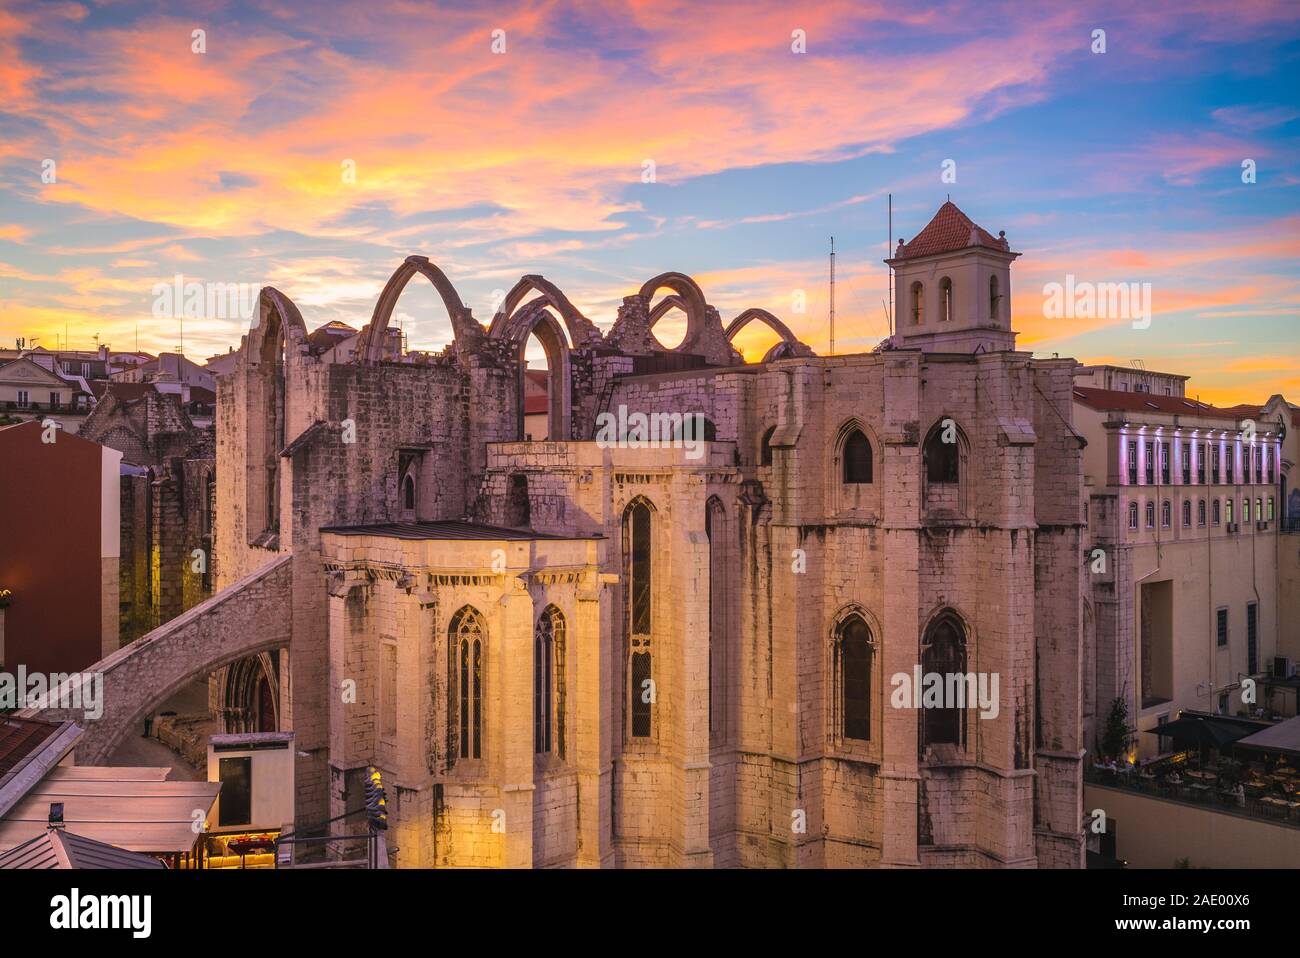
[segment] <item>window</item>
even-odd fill
[[[1137,501],[1131,501],[1128,508],[1129,520],[1129,529],[1136,530],[1139,526],[1139,507]]]
[[[1181,464],[1182,472],[1182,482],[1185,486],[1191,484],[1191,442],[1186,442],[1182,444],[1182,460]]]
[[[1265,450],[1267,465],[1267,481],[1270,485],[1274,483],[1274,450],[1270,447]]]
[[[1223,648],[1228,646],[1228,610],[1225,608],[1221,608],[1216,611],[1216,641],[1217,647]]]
[[[28,406],[30,402],[29,397],[29,391],[22,389],[17,389],[17,402],[19,407],[24,408]]]
[[[947,276],[941,279],[939,286],[939,322],[946,322],[952,319],[952,285],[951,281]]]
[[[1145,461],[1144,466],[1145,484],[1152,485],[1155,483],[1155,445],[1153,441],[1147,441],[1144,445]]]
[[[1160,443],[1160,454],[1161,482],[1166,485],[1170,484],[1171,480],[1170,469],[1171,469],[1170,456],[1170,445],[1166,442]]]
[[[1266,519],[1271,522],[1274,518],[1274,497],[1270,496],[1267,501],[1267,514]]]
[[[1190,528],[1191,524],[1191,503],[1188,499],[1182,502],[1182,526],[1185,528]]]
[[[872,450],[866,437],[859,429],[852,429],[845,441],[843,447],[843,482],[847,484],[867,484],[873,482],[873,473]]]
[[[990,277],[989,302],[989,320],[995,323],[998,319],[1000,314],[1000,297],[998,279],[995,275]]]
[[[452,617],[449,629],[449,646],[453,659],[453,686],[455,693],[452,703],[452,725],[457,743],[456,754],[463,759],[480,759],[482,755],[483,725],[483,662],[486,633],[480,613],[471,606],[465,606]]]
[[[765,466],[769,466],[773,465],[773,452],[771,443],[776,427],[772,426],[767,429],[763,434],[760,443],[760,465]]]
[[[861,616],[855,613],[844,620],[839,627],[837,641],[841,699],[841,731],[843,738],[864,741],[871,740],[872,675],[874,645],[869,628]]]
[[[49,392],[49,404],[51,411],[60,408],[60,393],[56,391]]]
[[[1263,520],[1263,503],[1262,498],[1256,498],[1255,503],[1255,516],[1256,520]]]
[[[1206,525],[1206,499],[1202,499],[1198,501],[1197,514],[1197,525],[1203,527]]]
[[[1225,500],[1226,512],[1226,522],[1230,525],[1234,523],[1234,500],[1230,498]]]
[[[1225,465],[1225,479],[1227,484],[1234,484],[1236,448],[1235,444],[1228,449]]]
[[[1206,460],[1209,448],[1208,443],[1203,449],[1198,445],[1197,451],[1196,472],[1196,484],[1205,484],[1206,468]]]
[[[1251,507],[1249,498],[1243,498],[1242,502],[1241,519],[1243,524],[1249,524],[1251,520]]]
[[[1255,484],[1263,484],[1263,451],[1262,447],[1256,447],[1254,459],[1255,469]]]
[[[948,676],[964,675],[966,671],[966,647],[965,630],[954,612],[945,612],[938,617],[928,630],[922,645],[922,674],[936,673],[945,678],[945,687],[949,687]],[[940,744],[964,745],[965,731],[965,708],[958,708],[956,702],[941,702],[939,707],[927,707],[922,710],[922,752],[928,746]]]
[[[1129,441],[1127,445],[1128,453],[1127,471],[1128,473],[1128,484],[1133,485],[1138,485],[1138,447],[1136,441]]]
[[[1221,521],[1221,509],[1220,500],[1216,498],[1217,499],[1212,500],[1212,524],[1216,526],[1220,525]]]
[[[942,428],[942,424],[934,428],[925,442],[924,453],[927,481],[933,483],[957,483],[959,479],[959,445],[956,435],[955,428],[950,431]],[[951,437],[952,441],[944,441],[946,433]]]
[[[630,735],[635,738],[649,738],[652,733],[652,710],[655,700],[655,689],[652,674],[651,638],[652,618],[651,586],[652,580],[652,505],[643,498],[636,498],[626,509],[624,515],[624,541],[628,615],[629,657]]]
[[[1164,500],[1162,504],[1161,515],[1161,522],[1162,528],[1171,528],[1171,504],[1169,500]]]
[[[1220,464],[1221,450],[1219,445],[1216,444],[1211,447],[1212,456],[1211,461],[1212,483],[1219,484],[1220,480]]]
[[[218,827],[245,825],[251,824],[251,757],[244,757],[220,758],[218,764],[218,772],[221,785],[218,806]]]
[[[1146,528],[1151,529],[1155,529],[1155,506],[1154,502],[1146,502]]]
[[[536,624],[534,640],[534,748],[536,753],[564,756],[565,670],[564,664],[566,625],[564,616],[556,606],[550,605],[543,611]]]
[[[919,282],[913,282],[911,289],[911,303],[912,325],[921,325],[923,321],[923,312],[924,308],[923,295],[923,285]]]

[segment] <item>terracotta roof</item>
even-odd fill
[[[974,246],[1009,252],[1009,246],[1005,238],[995,237],[976,224],[953,203],[949,201],[944,203],[928,224],[908,243],[899,245],[894,254],[893,259],[909,259],[956,251]]]
[[[195,386],[190,386],[190,401],[208,405],[215,405],[216,400],[216,396],[214,392],[203,387]]]
[[[356,335],[357,330],[346,324],[339,321],[331,321],[312,331],[306,338],[310,350],[314,356],[327,351],[341,341]]]
[[[524,411],[526,415],[545,413],[548,411],[548,396],[544,394],[525,396],[524,405]]]
[[[1074,398],[1093,409],[1101,411],[1122,411],[1175,414],[1237,421],[1258,416],[1261,406],[1241,405],[1229,408],[1220,408],[1189,398],[1116,390],[1106,390],[1092,387],[1074,386]]]
[[[121,401],[128,402],[133,402],[142,398],[154,391],[154,385],[149,383],[91,381],[90,386],[97,399],[102,399],[106,394],[110,394]]]
[[[60,731],[61,723],[8,716],[0,718],[0,779],[29,756],[37,751],[50,739]]]

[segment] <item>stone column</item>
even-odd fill
[[[567,640],[566,655],[571,683],[569,727],[572,733],[570,759],[577,768],[578,794],[578,832],[576,838],[576,863],[578,867],[600,868],[612,854],[609,817],[611,780],[610,751],[614,729],[610,721],[607,701],[612,697],[602,678],[608,671],[609,649],[601,639],[602,603],[606,584],[618,582],[617,575],[601,575],[594,559],[598,546],[594,540],[590,545],[590,563],[577,590],[576,619]]]
[[[885,605],[883,613],[882,692],[884,696],[881,783],[882,815],[881,862],[884,867],[917,867],[919,800],[918,733],[919,713],[914,708],[893,708],[890,703],[891,675],[902,672],[910,675],[919,661],[920,636],[919,581],[919,547],[921,504],[921,470],[918,437],[919,398],[917,392],[920,375],[911,356],[890,362],[885,384],[885,409],[889,416],[882,434],[884,501],[891,503],[883,523]]]
[[[528,868],[533,866],[533,805],[535,793],[533,723],[533,604],[524,579],[508,573],[505,577],[505,591],[500,601],[499,639],[489,644],[496,663],[491,670],[500,690],[496,727],[488,731],[488,742],[496,752],[491,765],[498,771],[505,821],[505,843],[504,866],[511,868]]]
[[[674,758],[681,766],[680,831],[686,867],[711,867],[712,853],[709,842],[710,772],[709,693],[709,618],[708,597],[709,541],[703,530],[705,486],[703,476],[683,472],[674,476],[672,492],[672,539],[669,560],[671,579],[674,637],[671,653],[676,661],[677,689],[659,691],[677,696],[673,714],[678,728],[664,731],[680,751]]]

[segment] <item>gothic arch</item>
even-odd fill
[[[474,318],[445,274],[425,256],[413,255],[408,257],[391,276],[380,295],[369,325],[362,332],[357,356],[364,365],[376,363],[382,360],[387,328],[395,305],[406,285],[417,274],[425,276],[434,286],[442,300],[450,318],[456,343],[466,344],[483,335],[483,328]]]
[[[844,655],[844,645],[850,625],[856,620],[865,626],[869,660],[866,666],[869,704],[866,719],[870,727],[877,727],[881,718],[879,706],[883,684],[882,654],[882,631],[879,619],[861,603],[849,602],[840,607],[832,617],[826,637],[826,665],[831,691],[826,700],[826,717],[829,740],[838,746],[843,746],[847,738],[863,742],[879,740],[879,733],[869,733],[865,736],[846,734],[845,715],[846,662]]]
[[[493,319],[489,332],[492,338],[517,339],[518,335],[516,319],[523,316],[515,311],[529,290],[539,293],[539,298],[532,301],[529,307],[540,301],[553,307],[560,317],[568,333],[569,348],[590,348],[600,345],[602,337],[597,327],[578,310],[559,288],[539,274],[530,274],[522,277],[510,291]],[[521,337],[526,340],[527,332]]]
[[[553,304],[543,297],[537,297],[526,304],[508,320],[508,325],[500,330],[500,337],[513,344],[519,377],[519,387],[517,391],[517,432],[520,439],[524,437],[525,418],[524,401],[526,385],[524,373],[525,353],[529,337],[535,334],[546,354],[548,367],[548,440],[553,441],[567,441],[571,436],[572,394],[572,378],[570,349],[560,322],[551,311]]]
[[[250,327],[247,355],[249,365],[256,367],[265,362],[274,362],[282,340],[286,363],[296,363],[307,351],[307,331],[301,313],[293,302],[281,292],[272,287],[264,287],[260,290],[257,321]]]
[[[729,343],[746,325],[755,320],[759,320],[765,324],[785,342],[798,342],[797,338],[793,333],[780,319],[765,309],[753,307],[745,310],[734,318],[726,328],[726,337]]]
[[[690,276],[677,272],[668,272],[659,275],[646,282],[638,294],[646,305],[650,318],[648,329],[671,307],[681,308],[687,315],[687,331],[681,343],[669,351],[674,352],[692,352],[699,344],[705,333],[707,314],[707,304],[702,290]],[[655,293],[662,288],[671,289],[677,296],[667,298],[672,301],[667,307],[662,303],[650,308]]]

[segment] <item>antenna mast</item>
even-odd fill
[[[835,352],[835,263],[834,240],[832,235],[830,239],[830,287],[829,310],[829,335],[830,339],[829,354],[833,356]]]
[[[893,321],[894,299],[894,277],[892,264],[890,265],[888,289],[889,295],[889,308],[887,312],[887,319],[890,337],[892,338],[894,332]],[[892,212],[892,193],[888,193],[888,221],[887,256],[893,257]]]

